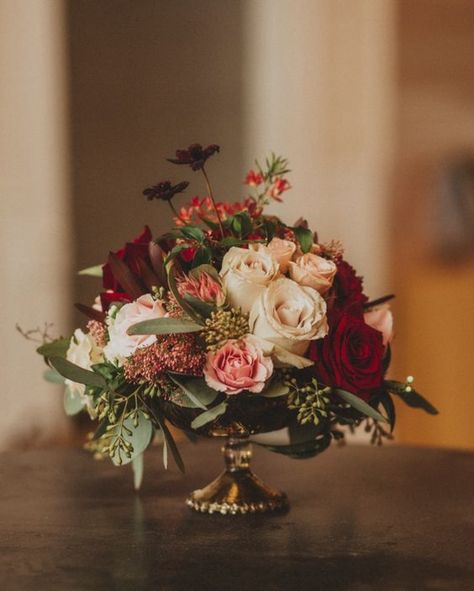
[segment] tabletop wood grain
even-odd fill
[[[96,462],[80,450],[48,450],[0,454],[0,587],[2,591],[175,590],[310,590],[350,591],[474,590],[474,456],[468,453],[389,446],[382,448],[356,447],[334,448],[314,460],[296,461],[255,448],[254,471],[267,482],[286,491],[291,501],[291,512],[277,516],[211,516],[195,514],[184,506],[184,497],[193,489],[208,483],[222,469],[217,441],[181,446],[188,469],[185,477],[174,469],[163,472],[159,448],[147,452],[145,480],[139,495],[133,491],[130,468],[115,468],[107,462]]]

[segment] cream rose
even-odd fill
[[[93,364],[100,363],[103,359],[101,350],[96,345],[95,341],[89,334],[85,334],[81,329],[76,329],[70,342],[66,355],[66,359],[72,363],[84,369],[90,370]],[[65,384],[72,396],[79,397],[83,404],[88,410],[92,418],[95,415],[91,398],[85,394],[86,386],[82,384],[66,379]]]
[[[119,363],[131,355],[139,348],[147,347],[156,341],[156,335],[128,335],[127,331],[129,327],[139,322],[167,316],[167,314],[162,301],[153,299],[152,294],[145,294],[133,302],[123,305],[118,311],[115,316],[109,316],[108,321],[108,325],[109,341],[104,348],[104,355],[108,360]]]
[[[204,373],[206,383],[212,388],[218,391],[224,392],[228,395],[235,395],[245,390],[254,393],[260,393],[273,372],[273,362],[258,345],[258,341],[249,335],[239,340],[230,339],[217,351],[208,353]]]
[[[338,268],[333,261],[324,258],[312,253],[307,253],[297,258],[296,262],[290,262],[289,267],[289,271],[290,277],[300,285],[311,287],[321,294],[326,293],[331,287]]]
[[[235,308],[241,308],[243,312],[249,312],[254,302],[269,283],[279,276],[279,264],[272,256],[270,251],[264,247],[257,250],[232,247],[224,256],[220,272],[230,305]]]
[[[277,238],[279,237],[275,237],[268,243],[267,247],[275,260],[279,263],[281,272],[285,274],[288,270],[290,262],[292,258],[296,251],[296,244],[288,240]]]
[[[376,330],[382,333],[384,346],[387,346],[391,341],[393,337],[393,316],[388,303],[372,308],[372,309],[364,313],[364,319],[366,324],[367,324]]]
[[[251,332],[256,336],[271,342],[294,354],[303,355],[307,349],[311,341],[324,337],[328,331],[328,326],[326,316],[326,303],[320,294],[310,287],[300,286],[292,280],[287,278],[280,278],[268,286],[253,305],[250,314],[249,323]]]

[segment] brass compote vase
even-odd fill
[[[286,494],[268,486],[255,475],[250,468],[250,464],[252,456],[252,447],[247,433],[230,433],[222,447],[225,469],[216,479],[202,489],[195,490],[186,500],[187,507],[203,513],[237,514],[260,513],[287,510],[289,506]]]
[[[224,460],[225,469],[216,479],[202,488],[192,492],[186,500],[187,507],[202,513],[229,515],[288,511],[289,505],[287,495],[269,486],[254,474],[250,467],[252,452],[251,436],[281,429],[287,426],[291,417],[286,401],[278,398],[273,399],[244,394],[230,401],[228,411],[212,423],[197,430],[192,430],[190,425],[197,413],[196,409],[185,408],[169,402],[165,403],[164,410],[169,421],[177,427],[185,431],[193,431],[200,436],[222,438],[224,442],[221,448]]]

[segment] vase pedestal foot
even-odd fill
[[[209,514],[216,513],[233,515],[250,513],[281,512],[287,510],[289,506],[286,494],[280,492],[267,486],[248,469],[231,472],[226,470],[215,480],[204,488],[194,491],[186,501],[187,506],[196,511]]]
[[[286,494],[271,488],[254,475],[249,466],[252,455],[251,446],[246,436],[238,436],[230,436],[222,449],[226,466],[226,470],[217,478],[204,488],[194,491],[186,501],[189,508],[202,513],[215,513],[237,515],[235,514],[282,512],[288,510],[289,506]]]

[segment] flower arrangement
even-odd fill
[[[412,376],[402,382],[386,379],[394,327],[388,296],[372,301],[364,293],[362,279],[345,259],[342,244],[336,241],[322,243],[302,218],[290,227],[276,216],[264,214],[267,204],[280,201],[289,188],[287,159],[273,155],[248,173],[244,181],[248,195],[241,201],[230,203],[215,200],[206,167],[210,158],[220,152],[219,146],[190,145],[168,161],[202,174],[207,189],[205,198],[194,197],[181,208],[175,204],[190,183],[163,181],[142,191],[147,200],[167,202],[174,217],[174,229],[154,240],[148,227],[118,251],[110,253],[104,265],[83,270],[81,274],[101,277],[103,288],[92,306],[76,305],[89,318],[85,329],[77,328],[71,338],[45,339],[38,350],[50,368],[46,374],[51,380],[65,379],[65,411],[70,415],[85,410],[98,425],[86,446],[99,456],[109,456],[115,465],[134,464],[137,486],[141,478],[143,453],[158,432],[162,434],[164,466],[170,451],[181,470],[184,466],[169,423],[189,434],[213,435],[220,431],[251,434],[287,427],[289,440],[281,445],[266,445],[270,450],[297,458],[313,457],[344,437],[346,431],[363,424],[375,444],[390,436],[396,420],[393,397],[433,414],[438,411],[414,389]]]

